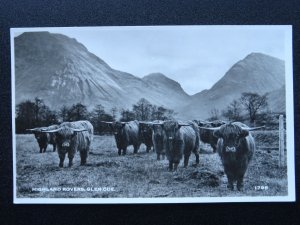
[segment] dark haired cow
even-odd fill
[[[126,153],[127,148],[129,145],[133,145],[135,154],[137,153],[139,148],[141,144],[141,141],[139,137],[139,125],[138,121],[122,122],[111,122],[101,121],[104,123],[109,124],[114,134],[115,139],[118,150],[118,154],[121,155],[121,152],[124,156]]]
[[[48,127],[41,127],[30,129],[26,129],[34,134],[37,141],[40,149],[40,153],[42,153],[46,151],[48,144],[54,145],[53,146],[53,152],[55,152],[56,148],[56,138],[55,134],[44,133],[41,131],[46,130],[50,130],[58,128],[58,125],[52,125]]]
[[[139,135],[140,141],[146,145],[146,152],[148,153],[151,149],[153,147],[152,134],[152,127],[151,125],[140,122],[139,125]]]
[[[199,135],[198,126],[194,122],[184,123],[178,121],[168,120],[170,121],[165,121],[161,123],[152,123],[155,124],[159,124],[162,128],[164,137],[163,142],[166,153],[167,158],[169,161],[169,170],[172,171],[173,169],[176,171],[179,163],[184,154],[184,167],[186,168],[188,164],[189,158],[192,151],[196,157],[196,163],[199,164]]]
[[[162,155],[162,158],[165,159],[165,150],[163,142],[164,138],[164,133],[161,124],[164,121],[156,120],[152,122],[140,122],[140,124],[143,124],[151,127],[152,132],[152,136],[153,150],[157,155],[157,160],[160,160],[160,156]]]
[[[73,160],[76,150],[80,152],[81,161],[81,165],[86,164],[86,161],[92,140],[93,140],[93,128],[92,124],[88,121],[78,121],[74,122],[65,122],[60,125],[57,129],[48,130],[44,130],[41,132],[50,133],[54,133],[56,136],[56,140],[58,151],[59,159],[60,157],[59,167],[63,167],[64,162],[66,153],[68,153],[69,163],[70,168],[73,164]]]
[[[218,138],[213,135],[213,130],[202,129],[204,128],[202,127],[207,128],[218,127],[224,124],[225,124],[225,122],[220,120],[217,120],[209,122],[207,121],[194,121],[198,124],[199,128],[199,131],[200,139],[203,143],[210,144],[210,145],[212,148],[214,153],[215,153],[217,148],[217,144]]]
[[[163,129],[161,125],[153,124],[152,123],[152,128],[153,132],[152,136],[154,151],[156,152],[157,156],[157,160],[160,160],[160,156],[162,155],[162,159],[165,159],[166,152],[164,146],[163,139],[164,141],[164,134]],[[163,121],[154,121],[154,123],[160,123]]]
[[[218,153],[220,156],[224,169],[225,174],[227,175],[228,183],[227,187],[232,190],[234,189],[234,183],[237,182],[237,188],[239,191],[243,190],[243,179],[249,163],[255,151],[255,143],[254,139],[249,131],[259,129],[263,127],[250,128],[247,126],[239,122],[235,122],[233,123],[225,124],[219,127],[215,128],[206,128],[214,131],[214,135],[218,138],[217,149]]]

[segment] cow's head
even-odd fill
[[[56,142],[60,149],[60,151],[67,152],[71,147],[72,143],[74,140],[74,139],[79,132],[87,131],[88,130],[84,128],[78,129],[63,125],[58,128],[50,130],[51,129],[43,130],[40,132],[47,133],[54,133],[56,137]]]
[[[176,121],[168,120],[170,121],[166,121],[159,123],[152,123],[155,125],[160,125],[168,141],[172,141],[174,140],[177,133],[182,126],[190,126],[190,124],[188,124]]]
[[[236,150],[239,146],[242,139],[249,135],[249,131],[238,126],[233,124],[226,124],[228,125],[223,125],[218,129],[214,131],[214,136],[216,136],[218,138],[222,138],[223,140],[223,150],[224,148],[226,152],[236,152]]]
[[[163,132],[163,127],[162,129],[163,123],[162,121],[158,121],[148,122],[140,121],[139,124],[139,129],[140,133],[141,131],[145,134],[147,133],[151,133],[152,132],[154,136],[162,136]]]
[[[111,129],[113,133],[117,140],[122,134],[125,126],[128,122],[112,122],[100,121],[103,123],[108,124]]]
[[[44,133],[41,131],[47,128],[45,127],[39,127],[37,128],[27,129],[27,131],[29,131],[33,133],[36,139],[39,144],[44,141],[45,138],[47,137],[45,133]]]
[[[231,123],[227,124],[223,124],[222,126],[218,127],[210,128],[202,127],[202,129],[207,129],[215,131],[213,133],[217,138],[221,138],[223,141],[223,150],[226,152],[236,152],[236,151],[240,144],[242,139],[248,136],[249,135],[249,131],[260,129],[264,127],[265,126],[252,128],[245,126],[241,126]]]
[[[152,127],[154,137],[155,136],[160,136],[160,138],[163,134],[163,130],[162,126],[157,124],[153,124]]]
[[[152,134],[152,124],[148,122],[146,122],[140,121],[139,124],[139,132],[142,137],[146,137]]]
[[[219,127],[227,123],[221,120],[214,120],[216,121],[211,121],[210,124],[211,127]]]

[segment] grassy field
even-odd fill
[[[63,169],[58,167],[59,160],[57,152],[52,152],[52,146],[48,146],[46,153],[40,154],[33,135],[17,135],[16,149],[17,167],[17,198],[92,198],[131,197],[197,197],[267,196],[287,196],[287,169],[277,167],[278,151],[266,151],[258,148],[245,176],[244,192],[230,191],[226,188],[227,182],[219,156],[213,153],[208,145],[201,145],[200,165],[195,166],[195,156],[191,155],[188,168],[184,169],[182,160],[177,172],[168,172],[168,160],[157,161],[155,153],[151,152],[147,154],[143,144],[137,154],[133,155],[133,148],[129,147],[126,156],[118,156],[113,136],[95,136],[87,162],[87,166],[80,166],[80,158],[78,153],[75,155],[73,167],[67,168],[68,159]],[[268,137],[273,138],[270,134],[260,136],[259,140],[266,143],[257,143],[258,146],[270,145]]]

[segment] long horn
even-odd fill
[[[101,121],[100,120],[101,123],[112,124],[114,122]]]
[[[161,122],[152,122],[152,125],[163,125],[165,123]]]
[[[139,121],[140,124],[150,125],[154,124],[151,122]]]
[[[78,132],[89,131],[87,129],[83,128],[84,129],[79,129],[71,128],[74,132]]]
[[[178,123],[178,125],[183,126],[191,126],[191,124],[183,123]]]
[[[218,130],[221,128],[219,127],[198,127],[198,128],[206,130],[212,130],[213,131]]]
[[[242,129],[244,130],[251,131],[261,129],[266,127],[264,126],[259,126],[261,127],[256,127],[250,128],[252,127],[247,128],[243,127]]]
[[[46,133],[54,133],[60,131],[62,128],[61,127],[53,130],[41,130],[41,132]]]
[[[34,128],[30,129],[25,129],[28,131],[41,131],[43,129],[39,128]]]

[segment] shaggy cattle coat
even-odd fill
[[[156,152],[157,156],[157,160],[161,160],[160,159],[161,154],[164,160],[166,152],[165,150],[163,142],[164,136],[164,134],[162,126],[157,124],[153,124],[152,127],[152,134],[153,150]],[[155,123],[159,123],[163,121],[161,121],[152,121]]]
[[[51,133],[45,133],[41,131],[44,130],[49,130],[58,128],[58,125],[52,125],[48,127],[41,127],[32,131],[35,136],[36,139],[38,143],[40,149],[40,153],[42,153],[46,151],[48,144],[54,145],[53,146],[53,153],[56,149],[56,138],[55,134]]]
[[[243,179],[249,163],[254,153],[255,149],[255,143],[254,139],[249,131],[241,129],[247,127],[246,125],[239,123],[234,123],[230,124],[222,125],[219,130],[217,130],[213,133],[218,137],[217,150],[220,156],[222,163],[224,167],[224,171],[227,176],[228,180],[228,188],[233,190],[235,181],[237,184],[237,189],[242,191],[243,187]]]
[[[153,145],[152,136],[152,130],[151,125],[147,124],[139,123],[139,135],[140,141],[146,145],[146,150],[148,153],[151,149]]]
[[[85,164],[92,140],[93,140],[93,128],[92,124],[88,121],[78,121],[74,122],[66,122],[62,123],[59,127],[59,131],[55,132],[56,136],[57,143],[58,153],[60,160],[59,166],[63,168],[63,164],[65,157],[66,153],[68,153],[69,162],[69,166],[72,166],[75,153],[78,151],[80,152],[81,161],[81,165]],[[77,132],[72,129],[79,129],[85,130]]]
[[[164,142],[166,153],[167,158],[169,161],[169,170],[173,170],[173,164],[174,166],[174,170],[177,170],[178,165],[184,154],[184,167],[187,167],[189,159],[191,152],[195,153],[196,159],[196,163],[199,164],[199,133],[198,126],[193,122],[189,122],[189,125],[180,126],[180,122],[174,121],[165,121],[162,126],[164,133]]]
[[[121,152],[124,156],[126,154],[127,148],[128,146],[133,145],[134,149],[134,153],[137,153],[139,148],[141,144],[141,141],[139,137],[139,123],[136,121],[132,121],[128,122],[115,122],[111,124],[110,124],[113,130],[116,143],[118,150],[118,154],[121,155]]]

